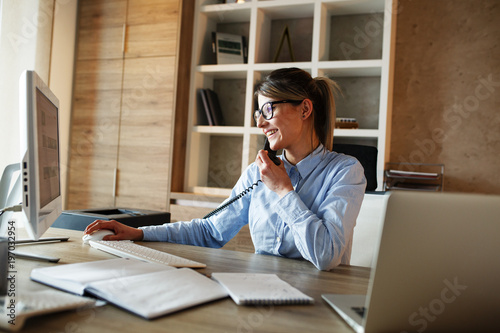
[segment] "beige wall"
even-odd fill
[[[76,22],[77,0],[1,0],[0,5],[0,112],[0,174],[8,164],[18,163],[20,158],[19,145],[19,77],[24,70],[35,70],[40,77],[44,80],[59,99],[60,107],[60,116],[59,122],[61,150],[61,170],[63,199],[65,197],[70,116],[71,112],[72,88]]]
[[[61,177],[61,188],[63,199],[63,208],[65,208],[68,167],[69,146],[71,113],[72,107],[73,79],[75,55],[76,33],[77,9],[77,0],[57,0],[55,5],[50,70],[49,86],[54,93],[59,98],[60,106],[59,122]]]
[[[1,4],[0,37],[0,145],[0,173],[7,164],[19,163],[20,158],[19,127],[19,79],[22,72],[26,70],[35,70],[44,81],[48,83],[52,24],[53,0],[26,1],[2,0]]]
[[[393,115],[390,162],[445,163],[445,191],[492,193],[500,194],[500,25],[497,20],[500,15],[500,2],[496,0],[400,0],[397,24]]]

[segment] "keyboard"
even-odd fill
[[[35,291],[25,294],[17,294],[12,299],[8,297],[2,297],[1,301],[2,305],[0,309],[0,330],[17,331],[21,330],[26,320],[33,316],[37,316],[55,312],[77,309],[86,307],[90,308],[96,306],[96,301],[90,298],[78,296],[60,291],[50,290]],[[15,304],[15,308],[12,309],[8,307],[11,304]],[[14,322],[8,323],[12,320]]]
[[[206,265],[192,260],[187,259],[164,252],[146,247],[127,240],[121,241],[91,241],[89,243],[91,247],[110,253],[123,258],[132,258],[148,262],[162,264],[175,267],[180,267],[201,268],[206,267]]]

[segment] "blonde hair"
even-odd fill
[[[283,100],[299,100],[310,99],[313,104],[313,124],[314,130],[319,140],[327,150],[331,151],[333,144],[333,133],[335,125],[336,110],[335,107],[335,97],[340,90],[337,84],[332,80],[326,77],[318,77],[314,78],[307,72],[298,68],[282,68],[272,72],[261,82],[256,87],[254,97],[261,95],[265,97]]]

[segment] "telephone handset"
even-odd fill
[[[263,181],[259,180],[253,184],[239,194],[214,210],[203,217],[205,219],[210,217],[220,212],[233,203],[241,198],[249,192],[256,186],[258,186],[259,182]],[[265,144],[263,149],[267,151],[268,151],[268,156],[275,164],[276,165],[280,165],[281,161],[276,155],[277,151],[271,150],[267,137],[265,143]]]
[[[281,160],[276,156],[277,152],[273,150],[271,150],[269,142],[267,138],[266,138],[264,147],[263,149],[267,151],[268,151],[268,157],[273,161],[275,165],[279,165],[281,164]]]

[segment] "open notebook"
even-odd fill
[[[79,295],[88,294],[95,296],[145,318],[149,319],[228,296],[227,292],[216,282],[189,268],[182,268],[178,269],[160,264],[149,263],[133,259],[118,258],[91,262],[62,265],[33,269],[31,275],[31,279],[38,282]]]

